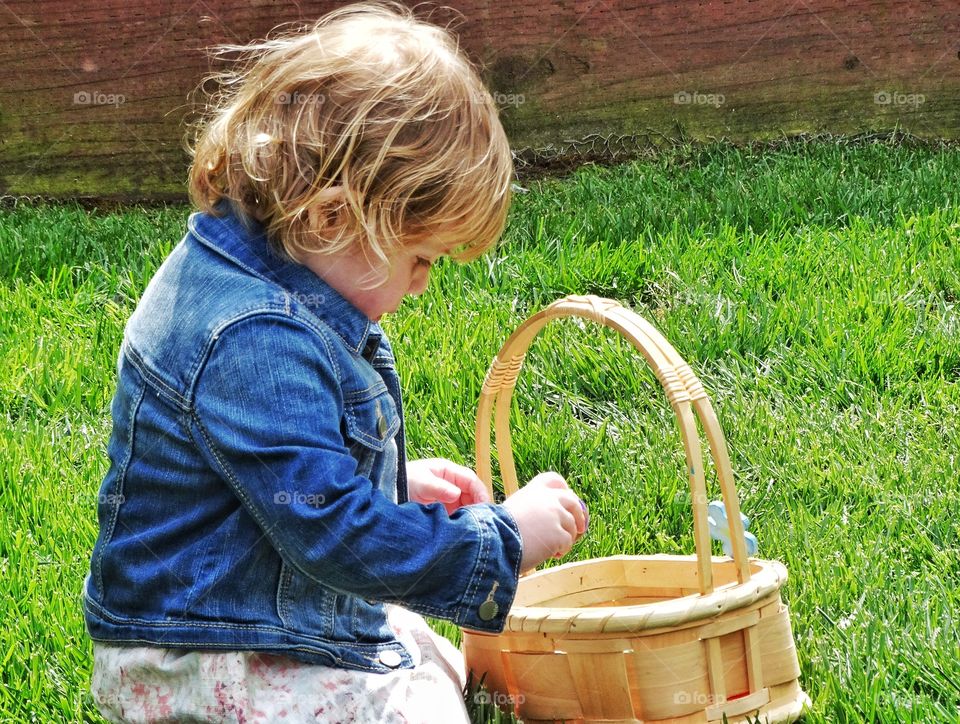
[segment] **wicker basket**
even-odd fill
[[[787,575],[782,563],[748,558],[726,444],[710,402],[696,376],[666,340],[645,320],[611,300],[580,296],[561,299],[527,320],[510,336],[491,365],[481,392],[476,430],[478,474],[492,491],[490,426],[493,416],[497,453],[506,493],[518,490],[509,431],[510,401],[526,352],[537,333],[552,319],[570,316],[584,317],[615,329],[632,342],[653,369],[676,414],[685,448],[692,502],[696,556],[618,556],[566,564],[523,576],[503,633],[495,635],[463,630],[463,650],[474,679],[482,678],[494,701],[513,710],[526,721],[708,722],[713,721],[794,721],[810,701],[799,686],[799,668],[787,609],[778,595]],[[731,528],[732,558],[711,556],[702,452],[696,417],[706,432]]]

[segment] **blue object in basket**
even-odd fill
[[[708,504],[708,522],[711,538],[721,541],[724,554],[732,557],[732,549],[729,526],[725,507],[722,501],[714,501]],[[741,513],[740,515],[744,531],[745,543],[748,556],[756,556],[758,549],[758,539],[751,533],[746,531],[750,522],[749,518]]]

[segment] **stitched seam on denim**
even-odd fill
[[[281,560],[281,567],[276,596],[276,603],[278,611],[278,617],[285,626],[289,627],[290,625],[286,619],[288,618],[287,594],[291,577],[290,573],[285,562]]]
[[[359,604],[362,600],[363,604],[374,606],[379,606],[383,609],[383,603],[376,601],[368,601],[358,596],[351,596],[353,599],[352,631],[358,631],[359,627],[358,614]],[[386,617],[386,612],[383,610],[384,618]]]
[[[357,597],[349,594],[348,598],[350,609],[350,620],[351,632],[358,631],[357,618]],[[336,610],[334,606],[333,610]]]
[[[328,635],[332,634],[335,630],[334,615],[336,604],[337,592],[328,589],[322,591],[322,606],[321,613],[324,623],[324,633]]]
[[[257,304],[246,307],[235,312],[229,319],[221,321],[219,325],[211,332],[201,353],[197,357],[188,374],[188,378],[191,382],[189,394],[190,398],[196,383],[196,378],[206,359],[219,336],[225,329],[235,323],[254,316],[258,314],[271,315],[279,314],[283,319],[291,319],[289,315],[283,314],[283,305],[268,302],[258,301]]]
[[[202,649],[214,649],[230,651],[241,651],[245,650],[262,651],[300,651],[327,656],[338,664],[344,664],[344,659],[324,648],[301,645],[287,646],[280,643],[273,644],[269,643],[259,644],[244,643],[242,650],[233,642],[226,643],[203,641],[185,641],[179,640],[170,645],[161,648],[173,649],[192,646]],[[311,637],[332,647],[347,648],[352,655],[367,657],[388,650],[405,649],[399,640],[382,644],[352,645],[348,643]],[[154,640],[139,638],[97,638],[91,635],[93,641],[109,644],[124,643],[141,643],[156,647],[158,643]],[[349,666],[373,672],[391,671],[390,666],[370,667],[351,661]],[[301,635],[293,632],[280,630],[280,632],[289,635]]]
[[[234,643],[227,644],[187,641],[178,641],[159,648],[167,650],[176,650],[188,646],[194,646],[199,649],[198,653],[205,653],[205,649],[220,651],[244,653],[248,651],[259,653],[274,651],[302,651],[322,655],[336,664],[342,664],[342,660],[324,649],[301,646],[294,646],[286,647],[280,644],[273,645],[269,644],[258,645],[254,644],[244,644],[245,649],[238,649]],[[118,638],[103,639],[90,636],[95,643],[115,646],[119,644],[143,644],[151,648],[158,648],[154,640],[140,638]]]
[[[398,639],[381,644],[363,644],[326,638],[275,626],[267,626],[248,624],[233,624],[214,622],[169,621],[157,621],[137,618],[119,617],[85,595],[86,600],[90,603],[90,608],[95,609],[98,616],[110,623],[118,625],[135,625],[158,629],[184,627],[191,628],[210,628],[214,629],[274,633],[301,637],[321,643],[352,650],[357,652],[372,651],[380,651],[399,643]],[[203,646],[205,642],[183,642]],[[107,641],[114,639],[103,639]]]
[[[363,403],[344,404],[344,415],[347,422],[347,427],[351,437],[367,447],[372,448],[378,452],[382,452],[387,442],[399,429],[400,425],[399,416],[395,414],[388,427],[384,437],[376,436],[364,430],[355,408],[367,403],[383,399],[384,396],[389,397],[390,406],[395,407],[392,397],[385,387],[383,394]]]
[[[254,269],[241,261],[238,258],[222,249],[219,244],[212,239],[205,236],[197,227],[195,221],[196,214],[192,214],[188,219],[188,228],[195,238],[199,242],[215,253],[230,260],[238,266],[257,278],[269,283],[276,285],[275,281],[258,272]]]
[[[415,603],[400,599],[394,598],[377,599],[384,603],[395,604],[413,612],[422,613],[447,620],[451,618],[451,612],[449,608],[435,607],[423,604]]]
[[[357,620],[357,600],[355,596],[350,596],[350,621],[351,631],[358,631]]]
[[[188,227],[197,241],[215,253],[231,261],[257,278],[275,287],[279,286],[276,281],[258,272],[221,248],[216,242],[202,234],[197,228],[194,221],[194,214],[188,220]],[[358,346],[354,347],[350,342],[332,327],[328,327],[344,344],[348,349],[358,354],[369,334],[370,324],[368,320],[363,330]],[[308,310],[308,314],[323,324],[323,319]]]
[[[265,644],[260,646],[250,644],[248,650],[258,652],[284,652],[297,651],[324,656],[342,667],[345,661],[327,650],[316,647],[310,647],[301,645],[291,646]],[[91,636],[92,641],[105,644],[128,643],[134,643],[145,644],[155,648],[156,643],[150,640],[136,638],[114,639],[98,639]],[[347,663],[351,670],[356,670],[373,673],[388,673],[397,669],[384,666],[374,667],[351,661]],[[201,649],[205,648],[228,651],[237,651],[236,647],[232,644],[213,644],[206,642],[177,642],[185,646],[196,646]],[[397,643],[403,651],[404,662],[413,662],[411,658],[399,641]],[[391,650],[384,646],[377,649],[372,653],[378,653],[385,650]],[[411,665],[399,667],[406,669],[415,668]],[[177,647],[170,646],[163,648],[173,649]]]
[[[188,401],[178,391],[171,387],[161,378],[149,368],[146,362],[133,345],[128,343],[124,345],[124,352],[127,359],[140,373],[145,378],[143,379],[153,387],[158,388],[158,392],[164,393],[164,396],[170,398],[172,402],[182,409],[188,409]]]
[[[211,455],[215,458],[231,487],[245,505],[247,511],[257,522],[277,552],[282,557],[283,551],[282,547],[270,534],[270,528],[261,517],[240,485],[233,472],[222,458],[203,426],[198,416],[194,413],[194,421]],[[302,569],[292,560],[288,562],[292,569],[321,585],[325,585],[314,576]]]
[[[381,380],[363,389],[348,392],[344,394],[344,401],[357,402],[364,402],[368,400],[372,400],[383,395],[384,393],[389,394],[389,391],[385,383]]]
[[[293,625],[286,620],[292,618],[288,594],[295,572],[293,567],[284,561],[281,561],[281,581],[283,589],[283,602],[284,616],[280,616],[280,621],[287,627],[293,630]],[[323,620],[323,637],[318,637],[324,640],[326,636],[332,636],[334,630],[332,613],[327,617],[325,613],[321,613]],[[330,595],[330,588],[322,584],[314,584],[319,588],[324,600],[321,606],[321,612],[330,612],[330,607],[326,602]],[[314,579],[309,579],[312,583]]]
[[[207,363],[217,341],[231,327],[247,320],[259,317],[276,317],[303,327],[308,331],[313,333],[321,342],[329,360],[334,369],[338,383],[342,386],[343,382],[341,370],[326,334],[322,328],[308,320],[295,316],[285,316],[276,309],[259,306],[243,310],[229,320],[221,323],[212,333],[203,354],[198,359],[199,363],[192,373],[192,379],[189,394],[190,400],[195,402],[195,392],[203,366]]]
[[[184,584],[183,591],[185,596],[185,600],[182,607],[181,615],[184,615],[192,609],[194,603],[203,598],[201,591],[203,587],[200,581],[203,576],[193,573],[194,583],[187,588]],[[206,556],[201,557],[199,555],[194,558],[194,565],[198,565],[202,568],[205,561],[200,558],[206,558]],[[204,554],[209,553],[209,546],[204,552]]]
[[[203,426],[198,414],[194,411],[192,415],[195,424],[204,440],[205,445],[220,467],[222,472],[238,497],[245,504],[247,512],[256,520],[258,524],[274,545],[279,554],[282,548],[269,536],[269,527],[252,504],[252,502],[240,485],[232,470],[225,462]]]
[[[102,564],[106,547],[112,540],[119,513],[119,508],[121,504],[126,474],[132,457],[136,426],[136,418],[145,395],[147,384],[144,380],[131,411],[129,433],[127,437],[126,456],[116,478],[119,495],[113,498],[115,503],[98,556],[96,569],[98,593],[102,600],[105,594],[102,572]]]
[[[359,355],[365,336],[362,336],[360,341],[356,347],[350,344],[348,340],[335,329],[331,327],[331,331],[342,341],[347,350],[355,354]]]
[[[472,584],[468,588],[458,610],[458,616],[462,616],[464,607],[471,605],[476,602],[476,593],[479,587],[482,575],[478,572],[481,568],[481,562],[486,562],[487,539],[487,535],[484,529],[485,524],[473,510],[467,505],[463,509],[467,511],[476,523],[480,539],[480,551],[474,565],[470,580]]]
[[[523,553],[523,540],[519,530],[519,527],[513,515],[507,507],[500,506],[500,510],[504,513],[506,522],[516,534],[520,548],[520,553],[514,566],[514,581],[513,594],[508,601],[508,605],[502,609],[507,612],[511,609],[518,590],[518,582],[521,571],[521,564]]]
[[[371,324],[368,319],[361,333],[357,345],[353,345],[337,330],[329,326],[322,318],[317,317],[318,320],[330,329],[332,333],[336,335],[343,343],[346,349],[358,357],[366,343],[367,338],[369,337]]]

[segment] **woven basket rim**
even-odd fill
[[[758,568],[746,583],[733,582],[718,587],[709,594],[694,594],[652,603],[606,607],[513,606],[507,616],[504,631],[552,633],[625,633],[680,626],[711,618],[745,607],[778,591],[787,579],[787,569],[778,561],[750,558],[750,564]],[[521,587],[561,571],[611,560],[650,561],[674,561],[679,564],[696,566],[698,560],[696,555],[655,554],[651,555],[621,555],[576,561],[538,571],[520,580]],[[712,556],[711,560],[713,565],[730,563],[732,558]]]

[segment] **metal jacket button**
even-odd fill
[[[379,659],[382,664],[390,668],[395,668],[401,664],[402,658],[398,652],[393,650],[385,650],[379,653]]]
[[[496,617],[499,609],[498,605],[495,601],[487,600],[480,605],[478,613],[481,620],[488,621]]]
[[[376,403],[377,421],[377,426],[378,434],[382,440],[386,437],[388,429],[388,424],[386,419],[382,412],[379,401]]]
[[[492,587],[485,601],[479,606],[478,613],[481,620],[485,621],[489,621],[496,617],[499,611],[499,607],[494,599],[494,595],[499,586],[499,582],[494,582]]]

